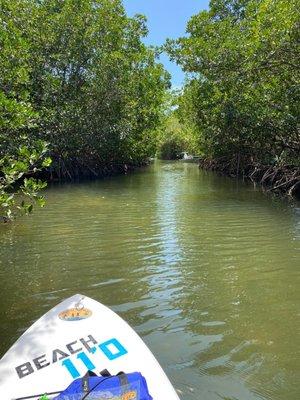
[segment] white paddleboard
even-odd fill
[[[153,355],[141,339],[127,323],[111,310],[93,299],[78,294],[64,301],[52,309],[37,321],[21,336],[0,361],[0,400],[10,400],[26,398],[37,400],[41,394],[63,391],[74,379],[84,376],[87,370],[91,370],[98,374],[102,370],[106,369],[113,375],[121,371],[126,373],[135,372],[141,372],[146,379],[149,391],[154,400],[179,400],[178,396],[164,372]],[[53,394],[49,398],[57,396]]]

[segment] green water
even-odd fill
[[[299,365],[299,324],[300,206],[283,200],[274,199],[249,185],[200,171],[195,164],[172,163],[158,163],[145,170],[129,175],[101,181],[55,186],[47,190],[47,207],[34,213],[31,217],[19,219],[15,224],[0,225],[0,268],[1,290],[0,321],[0,355],[4,352],[32,322],[63,299],[78,292],[92,297],[111,307],[130,323],[145,340],[164,368],[183,400],[256,400],[260,399],[295,400],[300,398]]]

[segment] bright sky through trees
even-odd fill
[[[186,29],[186,25],[191,16],[208,7],[209,0],[124,0],[124,4],[129,15],[131,16],[137,13],[140,13],[146,15],[148,22],[149,34],[146,39],[146,43],[152,45],[160,45],[164,43],[167,38],[177,38],[184,35]],[[168,56],[164,55],[160,58],[167,70],[172,74],[172,83],[175,88],[182,85],[184,79],[184,75],[180,68],[174,63],[170,63]]]

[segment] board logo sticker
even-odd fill
[[[85,319],[89,318],[92,314],[92,311],[87,308],[83,307],[81,308],[71,308],[64,311],[63,311],[58,315],[61,320],[66,321],[76,321]]]
[[[88,336],[73,341],[59,348],[56,348],[47,354],[43,354],[16,367],[15,368],[19,378],[21,379],[44,368],[57,363],[66,368],[73,380],[80,377],[80,373],[78,369],[82,363],[86,370],[93,370],[96,368],[89,356],[101,352],[100,359],[102,360],[104,355],[109,361],[125,356],[128,352],[126,348],[116,338],[112,338],[104,342],[99,343],[90,333]]]

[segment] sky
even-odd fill
[[[123,0],[124,5],[129,16],[133,16],[135,14],[144,14],[148,20],[149,36],[145,39],[145,43],[153,45],[160,45],[164,43],[167,38],[177,38],[184,35],[185,33],[187,23],[191,16],[196,14],[202,10],[208,8],[209,0]],[[161,55],[161,61],[172,76],[172,84],[173,88],[178,88],[182,86],[184,79],[184,74],[181,69],[176,64],[169,61],[167,55]]]

